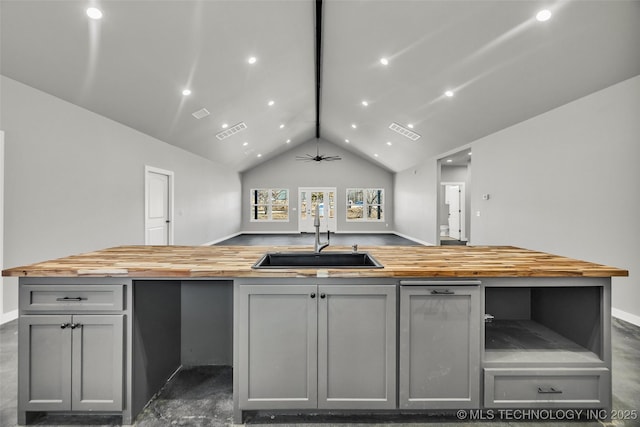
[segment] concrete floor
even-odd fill
[[[293,233],[291,234],[242,234],[218,243],[217,245],[289,245],[308,246],[312,251],[315,237],[313,233]],[[415,242],[391,233],[373,234],[337,233],[330,234],[330,245],[343,245],[350,246],[357,244],[362,246],[369,245],[396,245],[403,246],[422,245]],[[321,241],[326,241],[326,233],[321,235]]]
[[[593,421],[564,422],[552,421],[542,423],[505,421],[499,422],[465,422],[458,420],[454,414],[447,416],[408,416],[401,418],[393,416],[350,416],[346,417],[304,416],[293,417],[289,415],[266,413],[250,414],[245,421],[249,425],[313,427],[362,425],[372,427],[393,423],[394,427],[443,426],[471,426],[478,427],[491,426],[544,427],[565,425],[576,426],[640,426],[640,327],[614,318],[612,322],[613,382],[613,406],[615,414],[626,415],[627,420],[613,420],[608,423]],[[182,369],[156,396],[136,419],[135,425],[146,427],[190,426],[226,426],[232,424],[232,371],[230,367],[195,367]],[[17,320],[0,326],[0,427],[14,427],[17,422]],[[303,245],[313,247],[313,234],[273,235],[258,235],[244,234],[221,243],[228,245]],[[339,234],[330,236],[334,245],[415,245],[416,243],[392,234]],[[36,420],[35,425],[56,426],[118,426],[120,421],[119,417],[48,415]],[[622,411],[635,411],[637,419],[631,419],[632,413]]]

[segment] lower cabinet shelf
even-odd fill
[[[484,373],[484,388],[485,392],[484,405],[488,408],[542,408],[565,407],[577,408],[582,407],[609,407],[610,371],[606,368],[520,368],[516,369],[496,368],[485,368]]]

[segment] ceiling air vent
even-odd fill
[[[405,128],[394,122],[388,127],[392,130],[414,141],[420,138],[422,136]]]
[[[197,119],[201,119],[211,114],[210,113],[206,108],[205,108],[203,108],[191,114]]]
[[[241,122],[231,127],[226,130],[216,134],[216,137],[220,140],[226,139],[227,138],[247,128],[247,125],[243,122]]]

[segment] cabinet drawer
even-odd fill
[[[20,290],[20,309],[27,311],[123,311],[123,285],[21,285]]]
[[[539,407],[543,408],[564,407],[590,407],[599,408],[609,406],[610,396],[607,392],[610,388],[610,373],[608,368],[590,368],[580,369],[576,368],[518,369],[488,368],[484,370],[484,395],[485,407]]]

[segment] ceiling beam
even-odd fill
[[[323,0],[316,0],[315,21],[315,27],[316,31],[315,40],[315,92],[316,126],[316,130],[315,135],[318,140],[320,137],[320,103],[321,81],[321,62],[322,40],[322,12]]]

